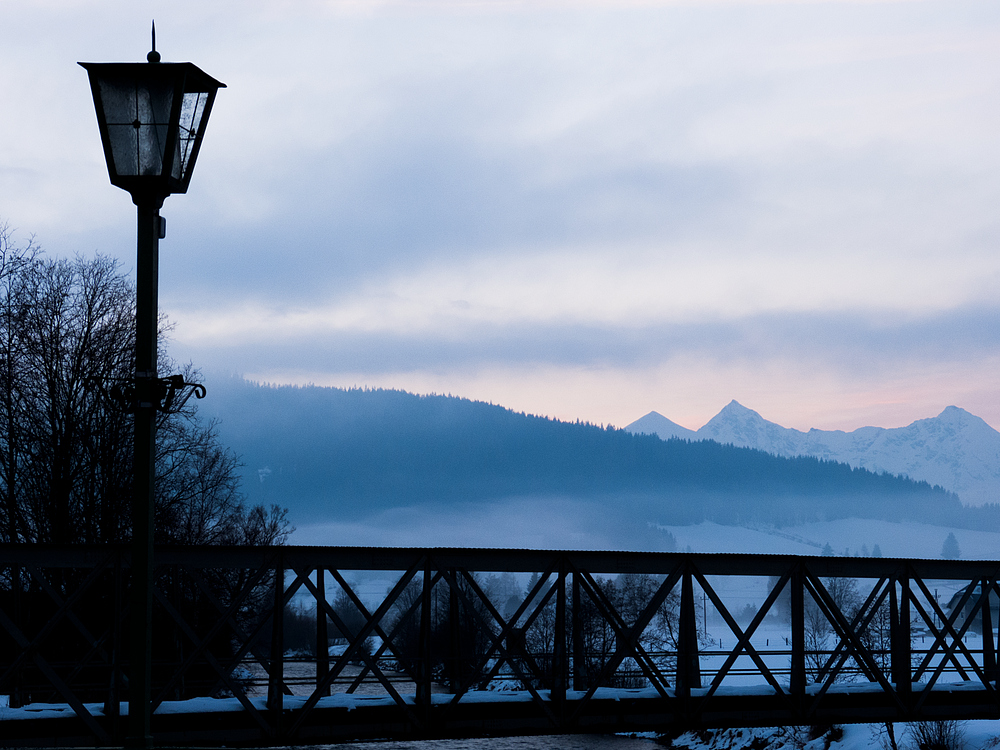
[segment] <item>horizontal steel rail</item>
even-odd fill
[[[996,625],[1000,603],[1000,562],[761,555],[433,548],[294,547],[190,547],[157,547],[155,554],[153,732],[158,742],[176,745],[283,745],[370,738],[644,730],[671,732],[697,727],[911,721],[1000,716]],[[0,545],[0,702],[0,746],[120,745],[130,664],[121,640],[128,631],[129,549],[123,546]]]

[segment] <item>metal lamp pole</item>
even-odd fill
[[[145,63],[79,63],[88,71],[111,184],[128,191],[137,207],[135,378],[111,389],[123,409],[134,415],[134,437],[129,684],[129,712],[127,745],[142,747],[151,745],[152,623],[156,413],[180,408],[186,398],[176,398],[178,392],[191,385],[199,398],[205,394],[202,385],[184,383],[182,375],[161,379],[157,374],[158,292],[158,242],[166,235],[159,211],[167,195],[186,192],[217,91],[225,86],[190,63],[162,63],[155,47],[155,26],[152,47]]]
[[[128,735],[131,745],[145,747],[151,738],[152,630],[155,460],[156,415],[159,402],[157,368],[158,288],[158,245],[162,233],[159,209],[163,199],[152,196],[137,200],[137,238],[134,439],[132,526],[132,575],[130,633],[130,670]]]

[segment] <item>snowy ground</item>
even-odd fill
[[[810,740],[809,729],[796,727],[756,729],[733,729],[684,734],[667,746],[682,750],[852,750],[891,749],[885,725],[846,725]],[[956,722],[953,726],[959,743],[947,750],[987,750],[1000,747],[1000,721],[978,721]],[[919,750],[919,742],[912,727],[905,724],[895,724],[894,729],[898,750]]]
[[[1000,554],[1000,533],[958,529],[915,523],[899,523],[861,519],[845,519],[783,528],[725,526],[709,522],[688,526],[668,526],[660,528],[671,533],[676,540],[678,550],[684,551],[689,547],[696,552],[726,552],[813,555],[821,554],[824,546],[828,543],[837,555],[870,555],[877,544],[883,557],[924,558],[939,558],[944,541],[949,533],[954,533],[959,544],[961,559],[996,559]]]
[[[877,545],[884,557],[939,558],[948,533],[955,533],[962,559],[995,559],[1000,557],[1000,533],[951,528],[926,524],[854,519],[814,523],[782,528],[726,526],[709,522],[688,526],[643,526],[624,524],[607,505],[599,508],[566,500],[546,501],[545,505],[525,499],[460,508],[450,507],[433,513],[419,509],[394,509],[358,522],[299,524],[290,543],[305,545],[419,546],[554,549],[613,549],[647,551],[670,550],[672,536],[678,551],[819,555],[828,543],[836,555],[870,555]]]

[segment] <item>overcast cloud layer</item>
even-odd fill
[[[236,371],[259,380],[396,387],[480,398],[535,413],[623,425],[653,409],[696,429],[733,397],[779,423],[802,429],[902,425],[956,403],[1000,427],[996,375],[1000,354],[1000,222],[1000,7],[994,2],[340,2],[5,0],[0,6],[0,68],[5,116],[0,119],[0,217],[56,255],[104,251],[134,267],[134,217],[129,197],[108,184],[85,73],[75,61],[144,60],[152,16],[164,60],[189,60],[224,81],[189,194],[167,199],[168,237],[161,245],[161,306],[176,324],[170,352],[211,372]]]

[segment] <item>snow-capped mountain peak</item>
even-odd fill
[[[780,455],[788,455],[796,449],[796,437],[803,434],[795,430],[790,430],[765,419],[757,412],[748,408],[733,400],[705,425],[696,432],[699,439],[708,439],[725,444],[727,443],[743,447],[751,447]]]
[[[765,419],[758,413],[733,400],[700,429],[692,433],[655,412],[625,428],[634,432],[654,432],[663,437],[676,436],[675,432],[663,433],[657,424],[672,425],[683,432],[680,436],[690,439],[707,439],[761,450],[781,456],[803,455],[842,462],[874,471],[905,475],[957,493],[965,503],[973,505],[1000,501],[1000,434],[980,418],[957,406],[947,406],[937,417],[921,419],[901,428],[863,427],[850,432],[811,429],[807,432],[786,428]],[[654,414],[662,423],[649,422],[636,429]]]
[[[631,432],[638,434],[654,434],[665,440],[675,437],[686,439],[697,439],[695,431],[686,428],[672,421],[655,411],[652,411],[629,425],[627,429]]]

